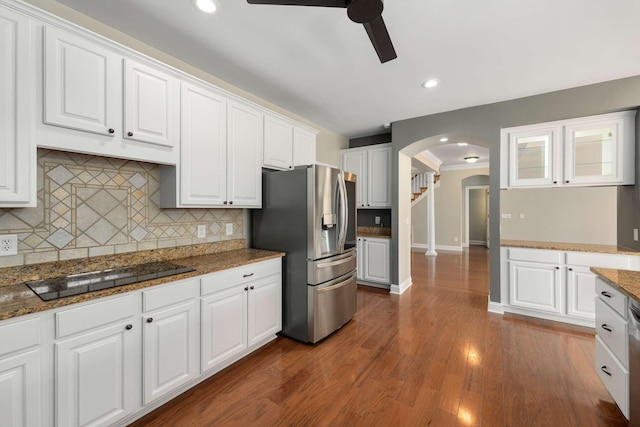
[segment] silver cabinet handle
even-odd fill
[[[338,265],[344,264],[350,261],[355,258],[355,254],[353,254],[348,257],[343,259],[331,262],[319,264],[315,267],[319,269]]]

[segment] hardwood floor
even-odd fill
[[[386,291],[360,286],[358,290],[358,311],[354,319],[332,336],[314,347],[281,337],[138,421],[135,426],[498,426],[625,426],[626,422],[593,370],[594,330],[512,315],[502,316],[486,312],[488,288],[488,250],[474,246],[462,254],[441,252],[435,259],[418,252],[412,254],[413,286],[401,296],[390,295]]]

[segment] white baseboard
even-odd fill
[[[435,249],[437,250],[452,251],[458,252],[462,252],[462,246],[458,246],[442,245],[436,245]]]
[[[412,249],[425,249],[425,251],[428,247],[428,245],[427,244],[419,243],[412,243],[411,245]]]
[[[486,241],[481,241],[471,240],[469,243],[469,245],[484,246],[486,246]]]
[[[493,313],[500,314],[504,314],[504,312],[503,307],[501,303],[491,301],[488,296],[488,304],[487,311]]]
[[[392,284],[390,289],[390,293],[393,294],[399,295],[406,291],[408,288],[412,286],[412,279],[413,278],[409,277],[404,282],[399,285],[394,285]]]

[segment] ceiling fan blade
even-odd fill
[[[381,16],[371,21],[363,24],[368,35],[381,62],[384,63],[397,58],[397,56],[382,16]]]
[[[282,5],[307,6],[334,7],[346,8],[351,0],[246,0],[250,4]]]

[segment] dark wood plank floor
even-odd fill
[[[281,337],[138,421],[135,426],[511,426],[626,426],[624,419],[593,370],[594,330],[511,315],[502,316],[486,312],[488,288],[488,251],[477,246],[461,254],[443,252],[433,259],[415,251],[412,255],[413,286],[400,297],[368,287],[358,288],[358,312],[354,319],[338,332],[316,346],[309,346]]]

